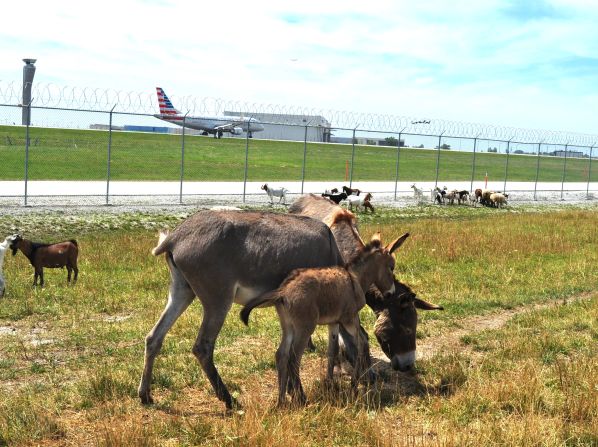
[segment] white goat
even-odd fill
[[[280,204],[282,200],[282,203],[286,204],[286,194],[288,191],[287,189],[283,187],[277,188],[269,188],[267,183],[263,185],[262,185],[261,189],[265,191],[268,195],[270,199],[270,202],[273,203],[273,198],[278,196]]]
[[[414,197],[417,203],[420,204],[424,202],[424,197],[423,190],[419,188],[414,184],[410,187],[414,190]]]
[[[0,297],[4,296],[5,286],[5,281],[2,268],[4,259],[5,252],[8,250],[9,246],[12,241],[12,236],[10,236],[5,238],[5,239],[0,245]]]

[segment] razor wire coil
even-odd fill
[[[226,112],[247,116],[254,114],[268,115],[270,124],[292,124],[288,117],[304,116],[323,117],[331,128],[422,135],[502,141],[511,141],[528,144],[565,145],[585,147],[594,147],[598,141],[598,135],[549,130],[533,129],[440,119],[399,116],[377,113],[369,113],[312,108],[301,106],[259,103],[208,97],[182,96],[171,96],[172,101],[182,113],[193,115],[222,115]],[[32,90],[32,106],[89,110],[100,112],[107,112],[114,108],[117,112],[153,114],[158,114],[155,93],[126,91],[104,88],[62,86],[52,83],[34,83]],[[0,101],[5,105],[17,105],[21,103],[22,91],[22,82],[6,82],[0,80]]]

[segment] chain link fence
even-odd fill
[[[469,190],[487,187],[494,190],[508,192],[513,201],[572,200],[595,200],[598,177],[594,166],[595,146],[591,136],[559,133],[536,134],[531,131],[507,137],[504,129],[449,126],[443,130],[429,121],[403,123],[379,118],[374,129],[326,125],[313,119],[316,115],[305,115],[305,124],[260,120],[266,128],[262,135],[255,133],[251,139],[247,133],[220,139],[202,135],[185,127],[172,127],[149,113],[125,113],[114,109],[102,111],[31,105],[31,126],[20,126],[22,106],[0,104],[0,202],[5,206],[36,206],[220,204],[267,203],[269,199],[261,187],[265,184],[288,189],[288,198],[305,193],[318,193],[345,185],[372,192],[377,201],[414,203],[412,183],[429,192],[435,186]],[[380,129],[380,124],[387,124],[389,130]],[[545,139],[533,142],[535,135]]]

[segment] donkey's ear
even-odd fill
[[[445,309],[441,306],[433,304],[421,299],[416,297],[414,300],[414,304],[416,308],[424,310],[443,310]]]
[[[405,233],[405,234],[398,238],[394,241],[388,244],[385,248],[391,253],[392,253],[402,245],[409,236],[409,233]]]

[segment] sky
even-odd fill
[[[503,126],[598,134],[598,0],[488,0],[364,1],[342,0],[289,2],[269,0],[213,2],[177,0],[129,0],[96,2],[31,0],[3,4],[3,22],[0,28],[0,82],[22,82],[22,58],[37,58],[35,82],[82,88],[86,87],[153,94],[159,85],[172,97],[208,97],[252,103],[473,122]]]

